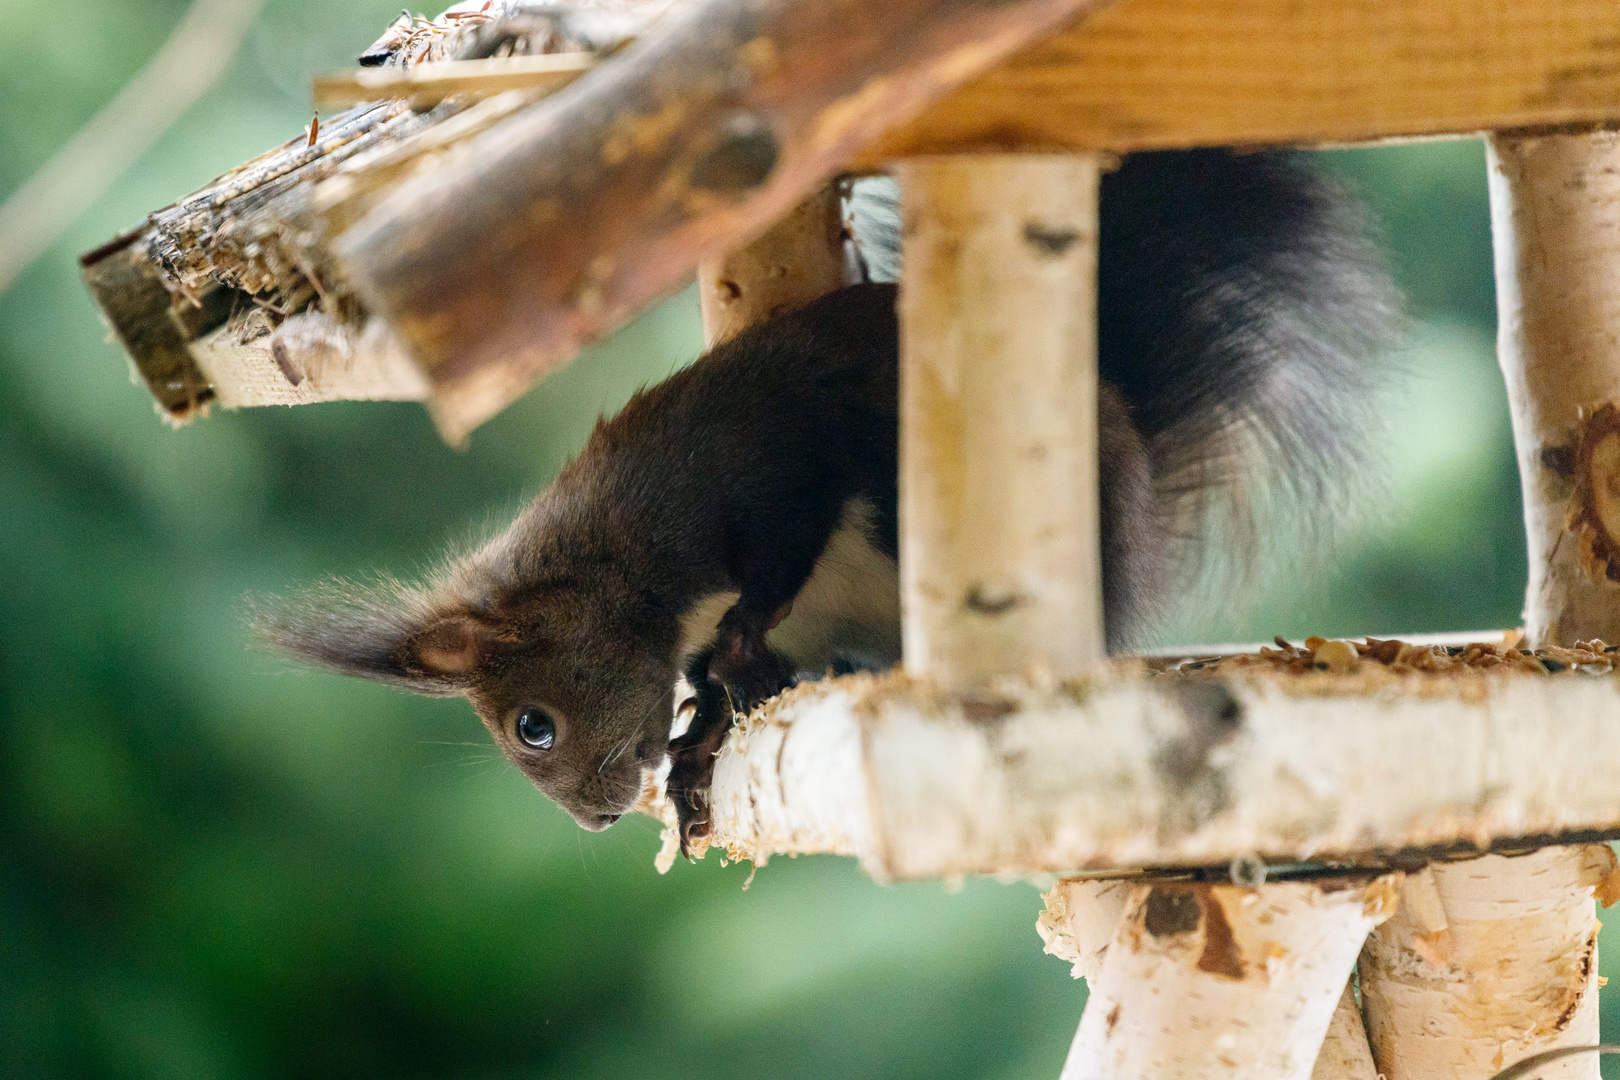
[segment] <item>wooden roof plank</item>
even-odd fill
[[[869,166],[897,156],[974,147],[1127,151],[1209,145],[1345,143],[1506,128],[1620,122],[1620,6],[1609,0],[1561,0],[1555,5],[1506,0],[1349,0],[1303,4],[1295,0],[1127,0],[1100,10],[962,87],[873,145],[863,157]]]

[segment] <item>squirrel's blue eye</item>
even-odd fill
[[[550,750],[555,742],[556,733],[555,724],[552,718],[542,710],[537,708],[527,708],[520,714],[517,724],[517,732],[521,740],[529,747],[540,750]]]

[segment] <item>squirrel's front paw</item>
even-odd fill
[[[795,684],[798,678],[796,667],[787,657],[759,644],[753,645],[743,644],[724,649],[717,649],[709,665],[709,678],[724,687],[728,702],[739,715],[746,715],[761,704]]]
[[[695,709],[687,732],[669,744],[671,766],[665,787],[677,813],[677,825],[682,855],[695,862],[697,844],[711,836],[710,804],[709,795],[713,777],[715,755],[732,723],[734,714],[726,690],[715,680],[701,680],[695,687]]]
[[[694,696],[686,706],[694,711],[686,733],[670,742],[671,767],[665,787],[676,809],[681,850],[688,859],[695,861],[699,844],[711,836],[710,792],[716,754],[735,719],[794,683],[796,674],[789,660],[766,647],[761,631],[743,633],[723,622],[717,643],[709,650],[690,659],[685,676]],[[734,621],[738,618],[730,612],[725,619]]]

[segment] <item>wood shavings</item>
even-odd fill
[[[1580,641],[1569,647],[1522,648],[1517,639],[1452,645],[1414,644],[1398,639],[1363,638],[1359,641],[1307,638],[1299,645],[1278,637],[1274,647],[1262,646],[1252,652],[1186,659],[1157,667],[1159,671],[1226,675],[1241,672],[1267,671],[1297,675],[1321,672],[1341,674],[1372,669],[1399,676],[1443,675],[1471,676],[1489,672],[1520,672],[1538,675],[1611,674],[1620,660],[1620,647],[1598,640]]]

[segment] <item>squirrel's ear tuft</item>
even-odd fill
[[[372,589],[334,581],[295,599],[251,603],[251,622],[257,639],[279,653],[341,673],[387,683],[432,696],[458,696],[466,691],[475,672],[485,659],[494,636],[489,626],[465,607],[391,582]]]

